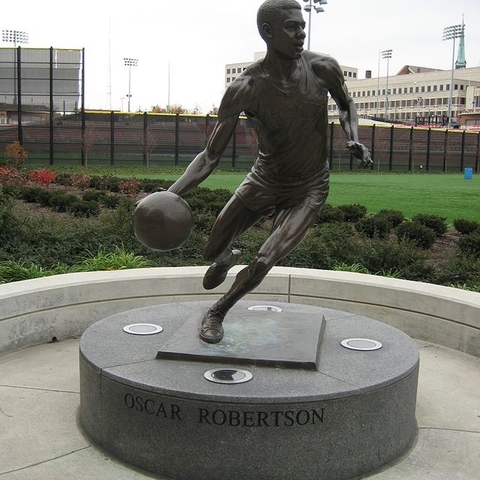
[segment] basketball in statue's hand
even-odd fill
[[[186,201],[176,194],[168,191],[154,192],[143,199],[137,204],[133,214],[133,225],[136,238],[145,246],[151,249],[159,251],[166,251],[178,248],[186,241],[193,227],[193,216],[190,207]]]

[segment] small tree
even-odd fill
[[[155,135],[152,129],[148,128],[145,134],[144,141],[144,149],[146,161],[146,166],[149,167],[150,159],[151,154],[152,154],[155,147]]]
[[[88,166],[88,157],[94,146],[94,129],[92,125],[88,125],[86,128],[84,133],[82,137],[82,150],[84,155],[85,163],[85,168],[89,167]]]
[[[18,141],[15,141],[8,145],[5,150],[5,159],[8,166],[15,170],[18,170],[22,168],[25,161],[28,157],[28,153]]]
[[[209,113],[209,115],[218,115],[218,107],[217,107],[214,105],[213,105]]]
[[[196,106],[187,113],[190,113],[196,115],[203,113],[201,111],[200,105],[199,107],[198,103],[197,105],[194,105]]]
[[[169,113],[179,114],[183,114],[187,113],[187,111],[182,105],[178,104],[173,104],[175,105],[171,105],[169,111],[171,112]]]
[[[168,113],[166,108],[159,105],[154,105],[156,106],[152,106],[150,112],[153,113]]]

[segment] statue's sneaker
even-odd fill
[[[210,266],[205,274],[203,281],[203,285],[204,289],[209,290],[213,289],[223,283],[226,278],[228,271],[235,265],[239,262],[241,255],[241,250],[233,249],[231,253],[230,257],[228,261],[224,263],[219,263],[215,262]]]
[[[199,336],[202,341],[213,344],[218,343],[223,339],[224,334],[224,330],[222,325],[223,319],[223,315],[211,309],[205,315],[202,322]]]

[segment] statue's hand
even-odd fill
[[[354,141],[349,141],[346,146],[356,159],[357,157],[360,161],[358,165],[359,168],[368,168],[372,166],[373,162],[370,156],[369,150],[362,144]]]

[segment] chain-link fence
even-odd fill
[[[104,112],[88,112],[56,117],[54,122],[42,121],[29,122],[22,125],[22,143],[29,155],[29,163],[48,165],[110,165],[177,166],[184,167],[203,149],[216,121],[214,116]],[[394,126],[371,125],[359,127],[360,141],[369,148],[374,162],[373,169],[379,171],[414,171],[461,172],[468,166],[478,173],[480,153],[480,133],[461,130],[449,130]],[[257,136],[246,118],[241,117],[234,134],[223,156],[220,167],[228,169],[249,169],[256,157],[257,149]],[[351,157],[345,146],[346,138],[339,124],[331,122],[329,126],[330,143],[329,150],[329,160],[332,171],[347,171],[356,169],[356,160]],[[19,139],[17,125],[0,125],[0,150],[4,151],[8,144]]]
[[[34,49],[0,49],[0,156],[10,142],[19,141],[29,154],[29,163],[48,165],[132,165],[185,166],[203,149],[216,121],[216,116],[92,111],[84,111],[84,50]],[[374,164],[373,169],[379,171],[428,171],[457,172],[469,167],[478,173],[480,149],[480,133],[456,129],[452,130],[395,126],[363,125],[359,128],[360,141],[370,149]],[[234,134],[223,155],[220,168],[249,169],[257,155],[257,137],[251,125],[245,117],[240,117]],[[332,122],[329,126],[329,159],[332,171],[356,170],[356,162],[345,148],[346,138],[338,123]]]

